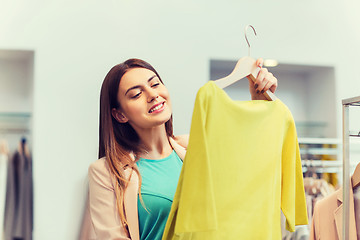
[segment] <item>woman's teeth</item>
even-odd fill
[[[157,110],[161,108],[162,106],[163,108],[164,103],[161,104],[151,109],[149,112],[152,113],[152,112]]]

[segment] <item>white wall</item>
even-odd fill
[[[0,112],[25,112],[29,113],[32,111],[33,97],[33,81],[32,76],[33,58],[12,58],[12,59],[0,57]]]
[[[327,69],[322,71],[316,72],[310,75],[308,81],[309,81],[308,98],[309,115],[311,115],[311,120],[315,122],[321,122],[327,124],[323,127],[323,131],[320,131],[320,134],[325,137],[335,138],[336,137],[340,138],[341,134],[337,136],[337,127],[339,127],[341,131],[342,129],[341,127],[336,125],[336,112],[333,110],[336,110],[336,105],[339,103],[334,96],[335,91],[336,93],[335,84],[334,73],[333,69]],[[339,121],[339,126],[341,123]],[[358,94],[360,95],[360,91]]]
[[[247,54],[247,46],[242,35],[245,24],[252,24],[258,32],[258,38],[252,38],[252,56],[277,59],[282,62],[334,66],[336,71],[336,97],[338,122],[341,123],[341,99],[360,95],[357,65],[360,48],[358,44],[360,37],[358,11],[360,3],[354,0],[336,1],[290,1],[286,0],[262,1],[184,1],[180,2],[153,0],[147,1],[109,0],[67,1],[2,1],[0,11],[0,49],[27,49],[35,51],[34,125],[34,143],[35,221],[34,239],[76,239],[82,211],[86,183],[84,179],[89,163],[96,160],[98,135],[98,106],[100,85],[105,75],[112,66],[131,57],[143,58],[153,64],[163,78],[171,93],[174,107],[175,133],[188,133],[195,93],[209,78],[209,59],[236,59]],[[338,126],[339,137],[342,131]]]

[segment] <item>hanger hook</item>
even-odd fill
[[[251,27],[253,29],[255,36],[257,35],[256,32],[255,28],[251,25],[247,25],[245,28],[245,38],[248,45],[248,56],[250,56],[250,47],[251,47],[247,37],[246,34],[249,27]]]

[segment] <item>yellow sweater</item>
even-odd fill
[[[270,101],[259,100],[249,101],[234,101],[221,89],[216,86],[214,82],[210,81],[200,88],[197,94],[192,119],[189,143],[172,206],[162,240],[174,239],[199,240],[239,239],[244,240],[281,239],[281,225],[280,218],[282,210],[287,220],[286,224],[287,230],[294,231],[296,225],[308,224],[300,155],[295,126],[291,112],[280,100]]]

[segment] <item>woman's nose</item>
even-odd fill
[[[150,89],[148,95],[148,101],[149,103],[153,101],[157,98],[159,97],[159,95],[156,90]]]

